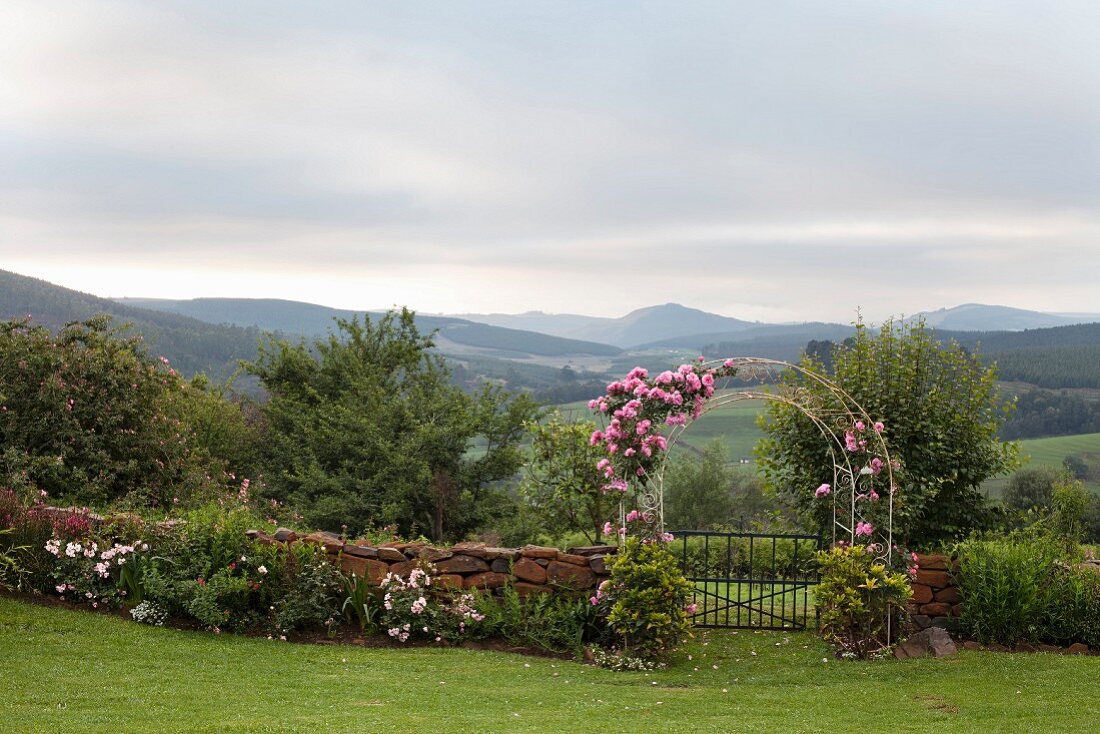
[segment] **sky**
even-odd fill
[[[975,301],[1057,312],[1100,312],[1100,7],[1091,1],[635,2],[367,2],[134,2],[6,0],[0,6],[0,267],[106,297],[280,297],[360,310],[402,305],[427,313],[548,311],[618,317],[635,308],[671,301],[744,319],[851,321],[858,307],[872,320]]]

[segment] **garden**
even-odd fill
[[[983,506],[975,489],[987,477],[1015,464],[1014,447],[995,439],[997,404],[991,372],[956,348],[931,348],[919,328],[887,326],[838,352],[829,376],[810,360],[800,365],[745,359],[693,362],[653,375],[637,367],[589,404],[600,423],[567,422],[490,386],[473,393],[456,388],[406,311],[373,322],[342,322],[329,340],[312,345],[271,342],[246,370],[267,392],[263,402],[182,375],[104,321],[75,324],[56,334],[17,320],[0,328],[0,436],[3,440],[0,498],[0,636],[5,730],[299,731],[340,730],[580,731],[596,721],[705,731],[816,730],[859,722],[869,731],[970,730],[1086,730],[1092,653],[1100,649],[1100,565],[1085,540],[1089,493],[1070,477],[1058,477],[1047,507],[1012,513]],[[665,526],[665,469],[679,435],[703,413],[741,399],[770,401],[761,453],[765,479],[779,507],[764,530],[818,538],[820,552],[801,552],[791,540],[772,541],[770,559],[738,539],[718,554]],[[771,583],[813,577],[811,630],[701,629],[709,605],[692,579],[768,576]],[[960,645],[951,649],[913,641],[946,638],[945,628]]]

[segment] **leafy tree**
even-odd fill
[[[610,517],[618,497],[609,497],[601,489],[606,481],[596,465],[607,454],[601,445],[591,446],[590,437],[598,427],[590,420],[570,422],[563,419],[559,412],[542,421],[529,423],[528,428],[532,441],[531,455],[520,489],[524,498],[533,509],[548,532],[555,534],[580,530],[591,543],[598,543],[602,537],[602,526]]]
[[[813,358],[804,358],[803,367],[831,378],[872,416],[886,422],[884,437],[893,457],[903,463],[894,515],[894,534],[915,546],[925,547],[963,535],[987,521],[989,514],[979,487],[985,479],[1010,471],[1018,465],[1018,444],[998,441],[998,431],[1012,407],[997,396],[995,367],[986,367],[956,343],[940,344],[923,322],[903,323],[888,321],[875,333],[859,322],[855,339],[834,349],[834,371],[827,375]],[[774,491],[786,496],[824,532],[830,529],[825,503],[815,502],[813,488],[833,480],[831,454],[818,429],[794,407],[773,401],[760,421],[767,437],[756,447],[764,476]],[[784,378],[787,386],[829,403],[830,397],[823,386],[793,371]]]
[[[1088,479],[1091,473],[1091,469],[1089,465],[1082,456],[1073,454],[1063,457],[1063,467],[1074,479],[1083,480]]]
[[[725,448],[716,440],[707,444],[701,456],[692,454],[680,453],[670,460],[665,472],[664,483],[665,525],[670,528],[683,529],[709,529],[715,526],[729,523],[735,512],[731,490],[734,484],[734,473],[727,465]]]
[[[1048,509],[1051,505],[1055,487],[1063,478],[1062,472],[1050,466],[1039,466],[1021,469],[1014,474],[1009,481],[1002,498],[1004,506],[1011,509],[1022,511],[1034,509]]]
[[[535,404],[524,396],[512,398],[497,388],[486,386],[479,395],[469,395],[453,384],[443,358],[432,351],[433,339],[418,332],[412,312],[404,308],[375,320],[337,320],[337,331],[311,345],[274,340],[261,346],[259,357],[245,368],[258,377],[270,397],[262,409],[267,425],[265,460],[269,494],[298,508],[310,524],[335,531],[346,525],[354,533],[376,524],[396,523],[404,533],[428,530],[436,540],[460,537],[490,518],[502,495],[490,485],[513,475],[523,460],[519,449],[523,423],[535,413]]]
[[[139,337],[124,337],[107,316],[65,326],[56,335],[25,320],[0,322],[0,476],[7,485],[37,488],[58,499],[81,504],[102,504],[125,498],[132,503],[165,507],[226,485],[226,434],[218,442],[199,435],[201,414],[217,420],[229,430],[247,434],[238,409],[205,389],[203,383],[188,384],[164,361],[148,357]],[[240,434],[231,440],[247,442]]]
[[[677,529],[716,529],[741,524],[745,521],[763,523],[769,520],[776,508],[774,500],[766,495],[762,480],[753,472],[743,471],[728,464],[725,449],[718,439],[705,445],[701,455],[682,451],[672,456],[665,471],[664,488],[665,523],[667,527]]]

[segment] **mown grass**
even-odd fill
[[[344,646],[302,645],[145,627],[112,616],[44,608],[0,598],[0,729],[9,734],[28,732],[472,732],[812,732],[857,730],[861,732],[1094,732],[1100,704],[1093,691],[1098,659],[1047,654],[1015,655],[965,651],[950,660],[836,662],[822,643],[809,634],[702,632],[671,668],[653,673],[614,673],[575,663],[459,649],[368,649]]]

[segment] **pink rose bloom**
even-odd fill
[[[829,495],[831,492],[831,485],[827,483],[823,483],[816,489],[815,493],[815,497],[823,497]]]
[[[881,422],[876,422],[874,425],[874,429],[876,433],[881,434],[884,429],[884,424]]]

